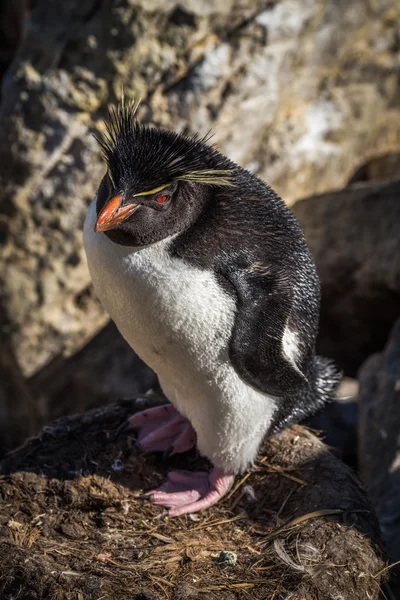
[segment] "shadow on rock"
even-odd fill
[[[349,376],[354,376],[364,360],[373,353],[383,349],[393,324],[400,313],[400,238],[399,234],[400,212],[400,179],[389,182],[373,182],[351,186],[342,190],[308,198],[298,203],[292,208],[303,228],[316,263],[322,286],[322,293],[318,350],[320,354],[333,358]]]

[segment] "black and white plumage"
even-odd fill
[[[339,378],[330,362],[315,355],[320,293],[316,270],[302,232],[292,213],[270,187],[207,145],[206,141],[140,125],[135,118],[135,107],[122,104],[113,114],[107,136],[100,141],[109,167],[86,219],[84,238],[89,267],[97,295],[131,347],[158,375],[163,391],[173,406],[146,412],[132,417],[131,424],[139,430],[139,443],[144,451],[165,450],[180,452],[197,443],[198,449],[215,465],[211,474],[173,474],[160,490],[151,493],[152,501],[170,508],[170,515],[182,514],[210,506],[224,494],[236,474],[246,469],[254,460],[263,438],[316,411],[333,393]]]

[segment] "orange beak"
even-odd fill
[[[128,218],[132,214],[135,212],[139,205],[137,204],[130,204],[120,209],[122,198],[120,194],[108,201],[98,216],[94,229],[95,232],[103,232],[111,229]]]

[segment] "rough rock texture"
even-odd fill
[[[29,0],[2,0],[0,3],[0,79],[10,64],[18,47],[24,26],[25,21],[28,13],[30,2]]]
[[[323,441],[345,462],[356,468],[358,461],[358,382],[354,379],[344,378],[339,386],[336,399],[328,404],[320,411],[305,421],[306,425],[320,432],[323,437]]]
[[[354,375],[364,360],[371,354],[383,348],[393,324],[400,313],[400,179],[391,182],[359,184],[351,186],[343,190],[309,198],[296,204],[294,211],[304,230],[316,262],[322,285],[321,321],[318,348],[320,353],[334,358],[348,375]]]
[[[120,96],[122,84],[128,96],[143,96],[142,119],[184,131],[205,133],[211,128],[216,132],[215,139],[226,154],[265,177],[287,201],[342,185],[371,154],[397,151],[400,145],[398,54],[398,26],[400,6],[396,0],[355,1],[319,0],[230,0],[216,3],[193,0],[183,4],[175,0],[103,0],[37,0],[26,25],[17,55],[4,78],[0,111],[0,242],[2,250],[0,284],[12,326],[12,343],[23,373],[30,376],[60,354],[72,354],[97,332],[107,319],[92,294],[82,249],[81,230],[87,206],[94,194],[103,169],[92,133],[100,128],[108,104]]]
[[[154,372],[141,361],[121,336],[112,321],[105,327],[77,353],[69,357],[58,356],[28,380],[24,377],[15,357],[9,334],[10,327],[5,314],[0,305],[0,459],[8,451],[23,443],[27,437],[37,434],[44,425],[60,417],[82,412],[88,409],[105,405],[115,400],[133,398],[151,388],[158,390],[158,382]]]
[[[394,328],[383,353],[371,356],[365,363],[360,371],[359,422],[359,455],[360,471],[378,515],[390,560],[394,562],[400,560],[400,396],[400,318]],[[399,590],[400,594],[400,569],[397,567]]]
[[[365,181],[400,179],[400,153],[389,153],[379,156],[373,157],[367,161],[357,169],[350,179],[349,184]]]
[[[132,399],[152,388],[158,390],[158,381],[153,371],[142,362],[120,335],[114,324],[111,322],[79,352],[70,358],[59,357],[29,380],[27,386],[32,397],[37,399],[42,425],[58,418],[108,404],[119,399]]]
[[[3,599],[53,598],[66,599],[101,598],[105,600],[158,598],[178,600],[203,597],[209,600],[239,599],[344,600],[377,600],[384,569],[376,519],[360,485],[348,467],[335,458],[313,434],[300,426],[296,426],[269,440],[252,472],[238,481],[223,502],[193,518],[160,519],[161,510],[140,498],[141,493],[159,484],[169,467],[198,468],[205,461],[190,453],[164,463],[155,456],[145,457],[132,453],[132,440],[125,435],[115,439],[116,430],[134,408],[132,402],[120,404],[56,422],[3,461],[0,479],[0,592]],[[236,566],[221,562],[225,551],[237,554]]]
[[[17,446],[28,437],[37,433],[40,429],[39,409],[36,397],[30,388],[29,384],[22,375],[20,367],[14,353],[9,334],[9,321],[5,312],[0,304],[0,456],[9,449]]]

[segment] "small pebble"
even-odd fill
[[[120,459],[118,458],[116,459],[115,459],[112,465],[112,470],[116,472],[125,470],[124,469],[124,466]]]
[[[243,489],[243,492],[247,500],[251,501],[255,501],[257,500],[255,492],[253,487],[249,485],[245,485]]]
[[[237,561],[237,554],[231,551],[221,551],[214,559],[217,564],[221,566],[224,566],[233,567],[236,565]]]

